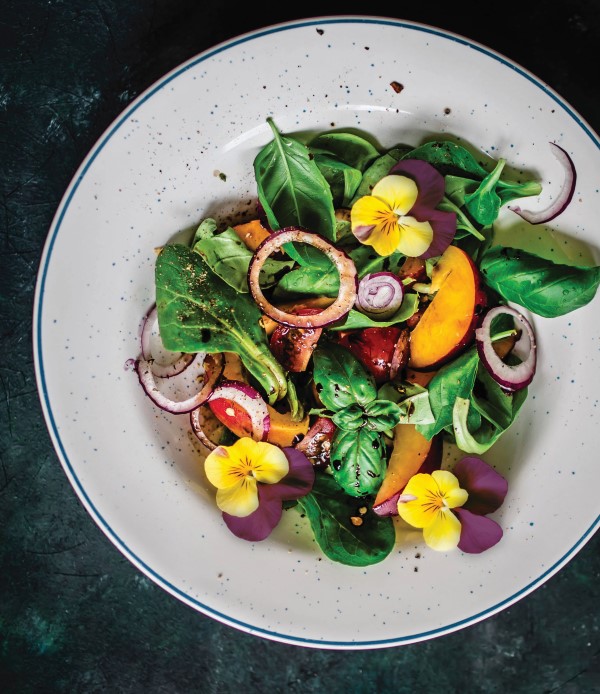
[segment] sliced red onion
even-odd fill
[[[489,310],[485,316],[480,327],[474,332],[479,356],[491,375],[499,384],[503,388],[510,391],[515,391],[526,387],[533,379],[536,368],[537,355],[535,336],[531,325],[523,315],[511,307],[505,306],[498,306]],[[521,359],[521,363],[512,366],[504,362],[498,355],[494,349],[492,340],[491,327],[494,318],[503,314],[510,315],[522,330],[515,344],[511,353]]]
[[[237,436],[249,436],[258,442],[266,440],[270,427],[270,417],[267,404],[258,391],[251,386],[241,381],[224,381],[214,389],[208,400],[208,404],[215,416]]]
[[[299,328],[311,328],[324,327],[346,316],[355,303],[357,292],[357,273],[353,261],[342,251],[334,246],[321,236],[297,227],[287,227],[272,234],[259,245],[250,262],[248,274],[248,283],[251,294],[262,312],[274,320],[287,326]],[[315,315],[301,315],[287,312],[272,305],[265,297],[260,286],[259,277],[262,266],[269,257],[287,243],[304,243],[312,246],[323,252],[336,267],[340,278],[340,290],[336,299],[331,305]]]
[[[543,210],[537,211],[522,210],[519,206],[508,206],[509,209],[517,214],[531,224],[539,224],[549,222],[563,212],[570,202],[574,194],[577,176],[574,164],[569,154],[560,146],[550,141],[553,153],[564,169],[564,179],[562,187],[559,193],[551,204]]]
[[[202,419],[205,414],[206,414],[204,405],[197,408],[191,411],[190,416],[190,422],[192,430],[196,436],[207,449],[214,450],[218,447],[207,435],[204,430]]]
[[[357,309],[363,313],[376,319],[384,320],[394,315],[401,306],[404,295],[404,286],[400,278],[390,272],[380,272],[366,274],[359,282],[357,296],[355,304]]]
[[[141,351],[143,360],[149,364],[154,376],[161,378],[169,378],[181,374],[194,360],[197,354],[193,353],[173,352],[165,349],[162,343],[158,329],[158,315],[155,303],[148,312],[144,320],[141,333]]]
[[[208,400],[213,390],[214,385],[220,376],[223,368],[224,361],[221,354],[205,354],[203,360],[204,372],[203,385],[199,392],[185,400],[177,401],[170,398],[161,392],[156,383],[151,363],[143,359],[137,359],[135,366],[140,383],[148,397],[160,408],[173,414],[184,414],[192,411]]]

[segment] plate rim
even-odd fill
[[[314,26],[349,24],[372,24],[412,30],[450,40],[476,50],[511,68],[554,100],[600,149],[600,138],[584,117],[550,86],[526,68],[503,54],[477,41],[434,25],[384,16],[370,15],[341,14],[310,17],[267,25],[227,39],[187,59],[154,81],[118,114],[98,138],[78,167],[62,197],[51,222],[41,255],[37,273],[33,303],[32,330],[33,357],[37,391],[46,427],[62,467],[79,500],[97,525],[120,552],[139,570],[164,590],[197,611],[219,622],[244,632],[282,643],[324,649],[362,650],[406,645],[446,635],[481,621],[509,607],[542,585],[570,561],[593,536],[600,526],[600,514],[573,546],[559,559],[536,578],[515,593],[486,609],[447,625],[410,635],[376,640],[356,641],[321,640],[287,634],[246,623],[194,599],[164,578],[132,551],[127,544],[102,516],[77,476],[61,439],[54,417],[46,383],[43,354],[42,319],[46,280],[55,242],[68,209],[83,179],[97,157],[114,134],[146,101],[180,75],[199,64],[231,48],[272,34]]]

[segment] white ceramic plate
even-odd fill
[[[138,324],[153,300],[154,248],[205,217],[241,211],[256,196],[251,164],[256,153],[270,138],[267,116],[286,134],[349,127],[375,135],[383,148],[401,142],[415,145],[434,133],[457,136],[491,157],[505,157],[515,170],[526,169],[541,180],[545,191],[528,206],[544,207],[561,186],[562,173],[547,142],[554,140],[572,154],[579,176],[574,202],[548,229],[559,248],[555,255],[585,264],[595,261],[587,246],[597,238],[599,137],[559,95],[520,66],[481,45],[436,28],[385,18],[341,17],[311,19],[270,27],[221,44],[178,67],[137,98],[104,134],[78,170],[57,211],[41,261],[35,305],[35,355],[39,389],[48,428],[66,474],[85,507],[116,547],[150,578],[189,606],[228,625],[266,638],[304,646],[349,649],[379,648],[429,639],[471,625],[523,598],[561,568],[598,528],[597,460],[600,324],[597,301],[561,319],[533,319],[539,342],[539,369],[518,421],[486,458],[509,479],[509,495],[495,518],[506,531],[498,546],[480,556],[429,551],[415,530],[384,562],[365,569],[347,567],[325,559],[295,511],[288,513],[269,539],[256,545],[234,538],[223,524],[187,430],[187,417],[166,416],[151,404],[124,363],[138,354]],[[504,209],[499,224],[502,233],[526,232],[515,215]],[[539,235],[530,231],[521,241],[535,247]]]

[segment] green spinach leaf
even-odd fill
[[[399,145],[391,148],[386,152],[375,159],[364,172],[361,182],[351,202],[353,205],[360,197],[371,194],[373,188],[378,181],[389,173],[390,169],[406,154],[412,149],[408,147]]]
[[[259,323],[261,316],[259,309],[248,295],[239,293],[214,273],[200,255],[183,244],[170,244],[163,247],[157,259],[155,269],[156,300],[160,333],[166,350],[187,352],[233,352],[239,355],[245,366],[263,388],[271,404],[285,396],[287,390],[286,375],[282,368],[270,351],[265,333]]]
[[[337,132],[321,133],[310,142],[310,146],[311,150],[316,151],[322,150],[331,153],[338,159],[347,165],[356,169],[360,172],[363,172],[371,162],[379,156],[379,152],[369,141],[362,137],[353,133],[339,131]]]
[[[370,509],[362,516],[358,510],[356,499],[349,496],[340,495],[338,484],[326,474],[318,474],[311,492],[298,500],[298,506],[306,514],[318,545],[326,556],[333,561],[352,566],[367,566],[383,561],[391,552],[395,544],[395,529],[392,517],[380,517]],[[352,518],[360,518],[360,525],[354,525]]]
[[[253,163],[259,200],[264,209],[270,226],[275,230],[290,226],[300,226],[310,231],[318,233],[331,241],[335,241],[336,222],[332,194],[329,185],[315,162],[309,155],[309,151],[306,145],[295,139],[281,135],[269,117],[267,120],[273,132],[274,138],[260,150]],[[285,249],[292,258],[303,264],[318,264],[324,256],[311,247],[287,244]]]
[[[311,150],[313,151],[314,160],[330,187],[335,207],[347,207],[350,203],[362,178],[361,171],[353,167],[325,152]]]
[[[372,327],[388,327],[405,321],[413,315],[418,308],[419,300],[418,294],[410,292],[405,294],[401,306],[393,316],[386,320],[374,320],[367,315],[355,309],[351,309],[345,318],[339,323],[330,325],[327,329],[333,331],[351,330]]]
[[[223,280],[237,291],[244,293],[249,292],[247,277],[248,269],[253,253],[241,240],[232,228],[228,228],[217,235],[201,238],[194,244],[193,250],[200,254],[212,270]],[[264,264],[260,274],[261,287],[269,287],[274,285],[282,274],[293,267],[294,261],[282,261],[269,258]]]
[[[480,269],[485,283],[500,294],[506,301],[513,302],[540,316],[547,317],[557,317],[578,309],[587,304],[593,299],[600,283],[600,266],[590,267],[573,266],[555,263],[529,252],[510,247],[494,246],[485,252],[480,261]]]

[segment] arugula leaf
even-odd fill
[[[485,176],[475,191],[466,195],[464,200],[466,208],[477,222],[485,226],[490,225],[497,219],[502,201],[496,191],[496,187],[501,174],[507,160],[500,159],[493,171]]]
[[[368,566],[382,561],[389,555],[395,544],[395,529],[392,517],[380,517],[371,510],[369,504],[364,505],[369,509],[362,516],[358,510],[356,499],[339,493],[339,486],[327,474],[318,474],[311,492],[298,500],[298,505],[307,516],[317,542],[324,554],[333,561],[352,566]],[[355,525],[351,518],[360,518],[360,525]]]
[[[600,283],[600,266],[590,267],[573,266],[555,263],[529,252],[510,247],[494,246],[485,252],[480,261],[480,269],[485,283],[500,294],[506,301],[513,302],[540,316],[547,317],[557,317],[578,309],[590,302],[594,297]]]
[[[256,304],[248,295],[239,293],[214,273],[200,255],[183,244],[170,244],[163,247],[157,259],[155,269],[156,299],[160,334],[166,350],[187,352],[234,352],[240,356],[244,365],[263,388],[271,404],[285,396],[287,389],[285,372],[270,351],[265,332],[260,326],[261,314]]]
[[[217,275],[238,292],[248,293],[249,289],[247,279],[248,269],[253,253],[241,240],[234,230],[230,227],[221,233],[210,236],[204,236],[195,242],[193,250],[200,254],[209,266]],[[262,286],[266,287],[273,286],[277,281],[279,276],[294,265],[294,261],[282,261],[268,258],[260,271],[260,281]]]
[[[336,412],[347,406],[356,404],[364,406],[376,398],[376,388],[374,379],[348,350],[338,345],[332,344],[327,346],[318,345],[313,355],[314,372],[313,376],[316,389],[324,406],[330,410]]]
[[[385,472],[387,464],[385,456],[385,444],[380,432],[374,431],[367,427],[363,427],[352,431],[337,429],[332,440],[330,452],[330,460],[333,477],[346,494],[356,497],[375,494],[381,485]]]

